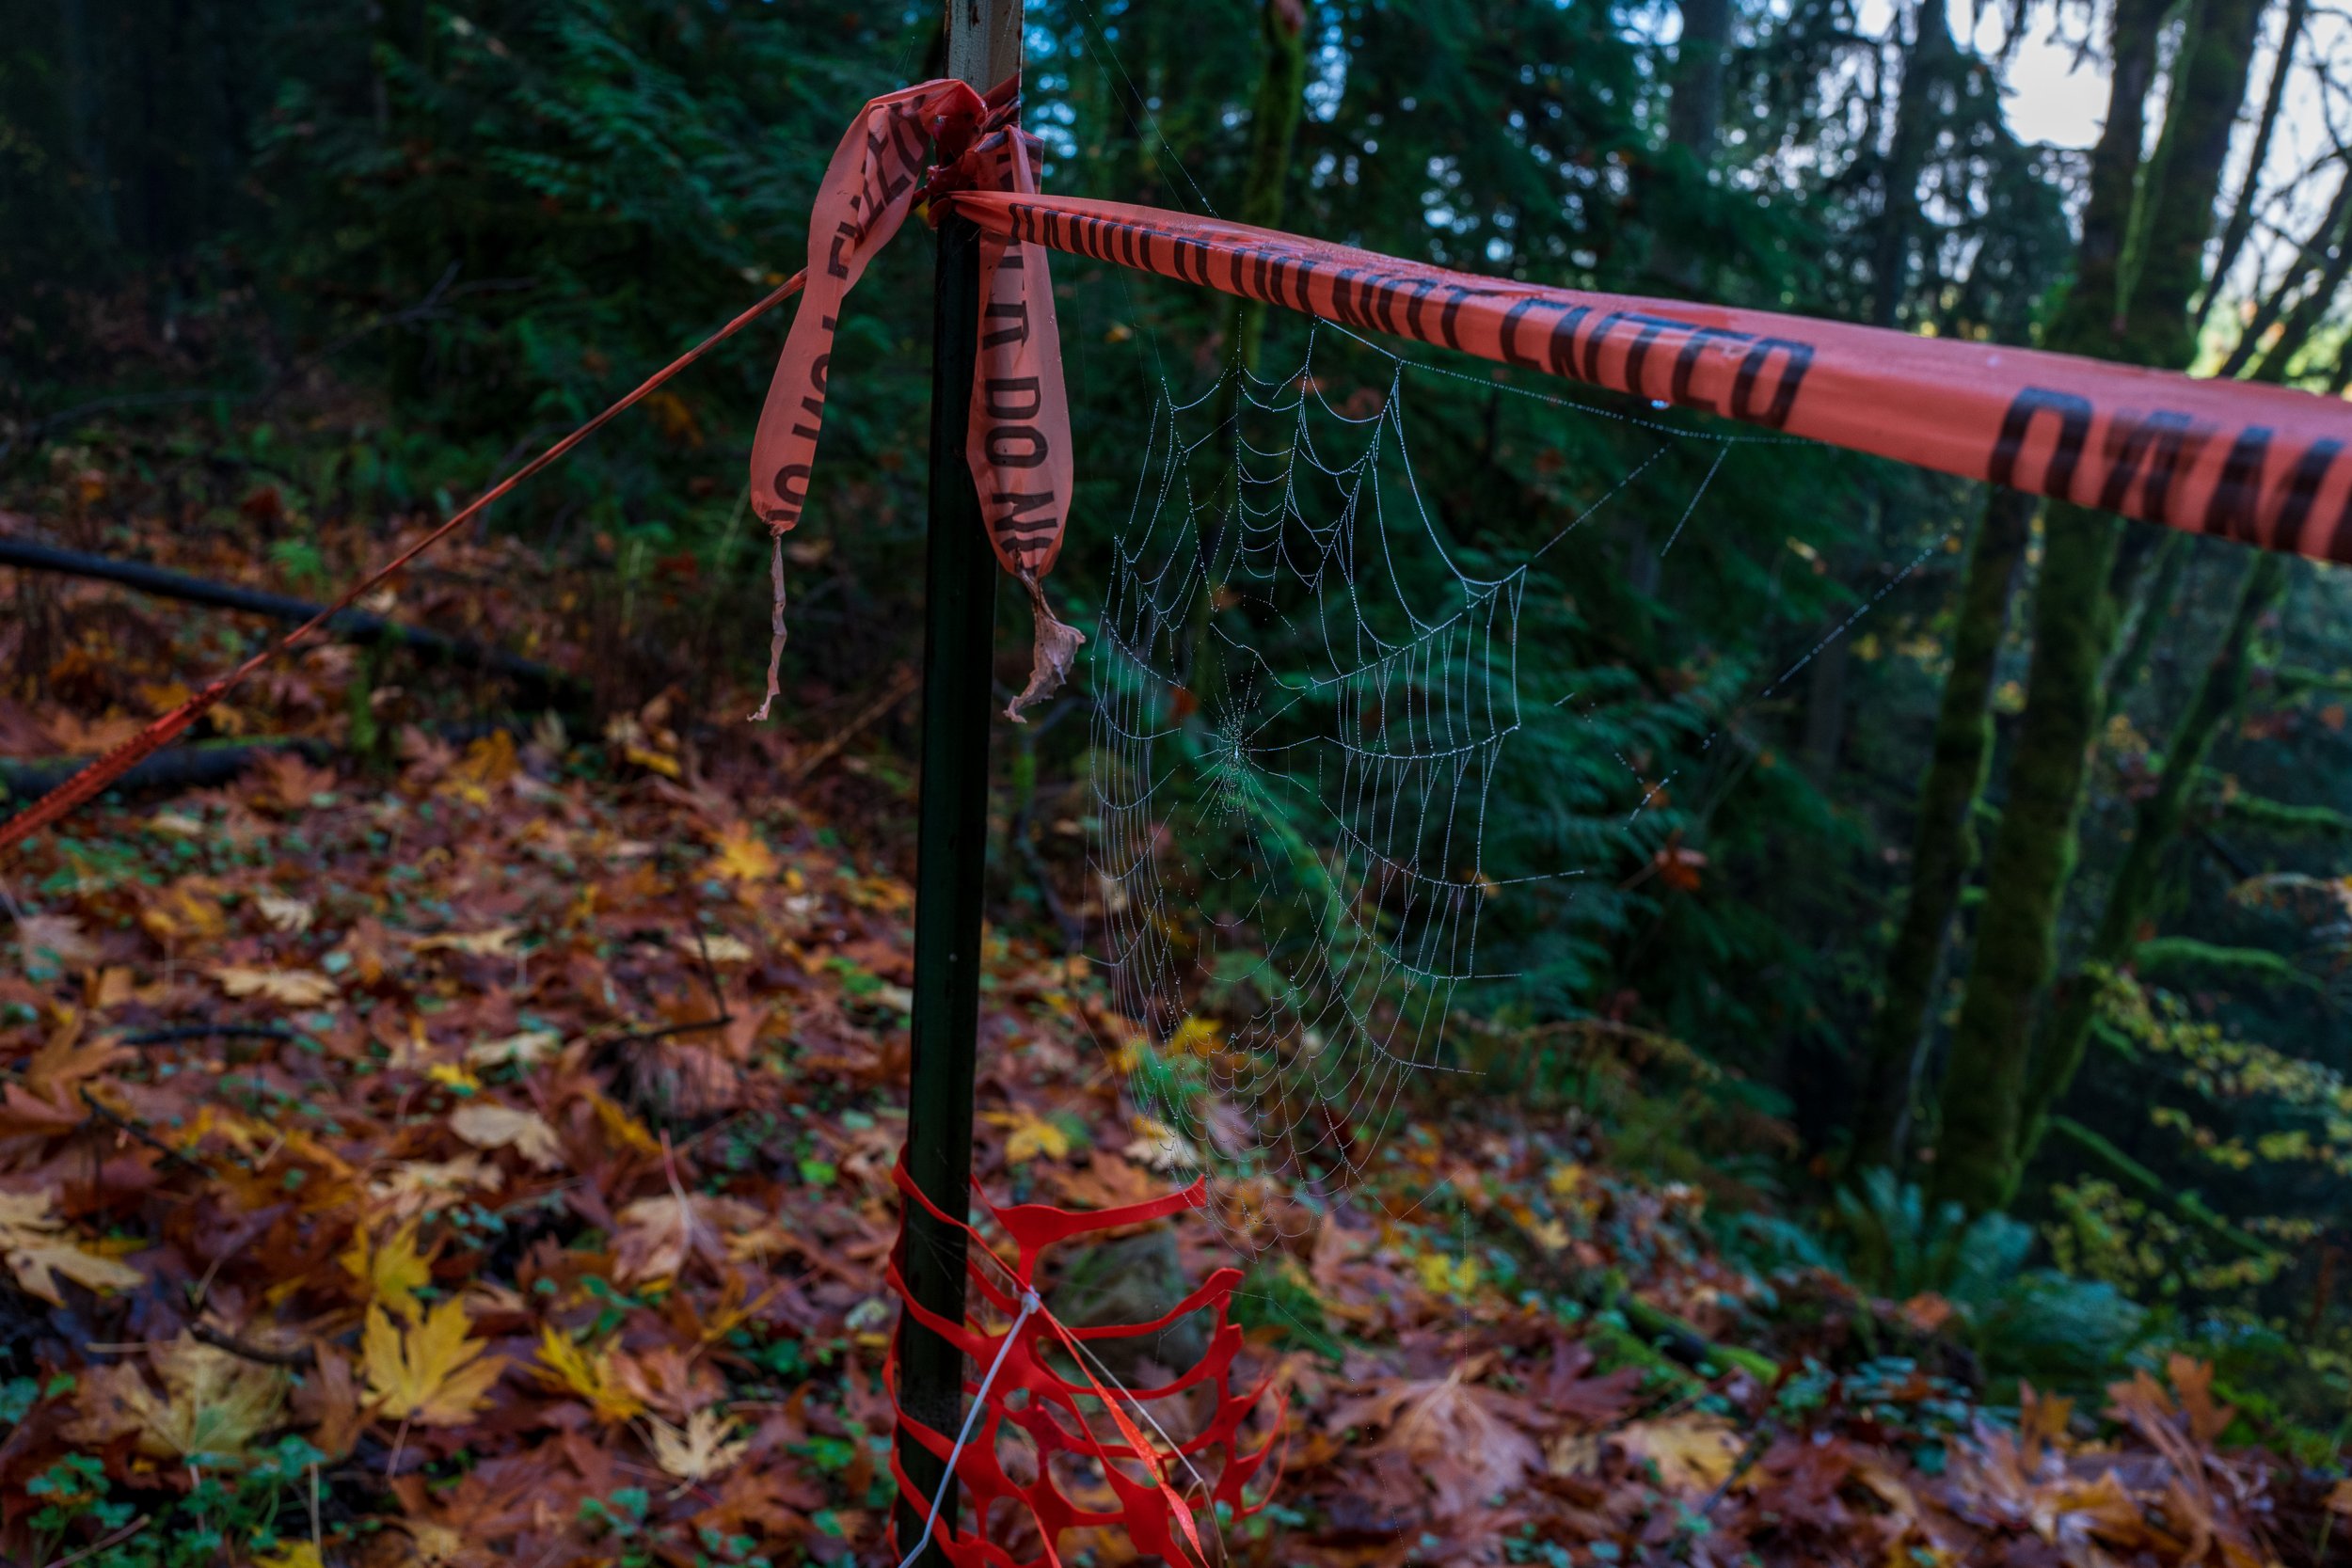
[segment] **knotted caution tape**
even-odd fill
[[[792,325],[762,410],[751,457],[751,504],[771,530],[772,607],[767,691],[754,719],[764,719],[779,691],[779,665],[787,633],[782,539],[803,518],[822,423],[834,345],[845,297],[918,203],[966,189],[1036,196],[1040,148],[1017,124],[1018,78],[982,95],[960,81],[931,81],[872,100],[852,122],[829,165],[813,208],[808,241],[806,297]],[[1025,586],[1038,627],[1030,680],[1006,711],[1015,720],[1062,683],[1084,636],[1051,614],[1041,583],[1060,551],[1073,482],[1071,441],[1047,253],[1038,243],[985,232],[980,241],[981,323],[965,449],[993,549],[1005,569]]]

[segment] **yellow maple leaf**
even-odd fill
[[[87,1376],[81,1409],[70,1433],[78,1440],[103,1443],[123,1433],[136,1433],[139,1450],[154,1458],[231,1464],[244,1460],[257,1436],[279,1424],[288,1381],[284,1373],[202,1343],[184,1330],[176,1340],[151,1345],[147,1362],[164,1387],[160,1398],[135,1364],[119,1363],[92,1370]]]
[[[217,899],[218,882],[209,878],[190,875],[164,889],[139,910],[139,925],[159,941],[167,943],[209,941],[224,934],[228,919]]]
[[[1706,1491],[1724,1484],[1730,1478],[1743,1447],[1738,1431],[1727,1419],[1707,1413],[1696,1412],[1632,1424],[1622,1432],[1618,1440],[1629,1452],[1655,1462],[1662,1485],[1676,1491]]]
[[[479,1411],[503,1370],[503,1361],[487,1355],[488,1342],[468,1337],[469,1323],[463,1302],[453,1297],[426,1313],[421,1320],[405,1330],[379,1306],[370,1306],[363,1333],[362,1358],[370,1393],[384,1416],[426,1425],[460,1425]]]
[[[551,1386],[567,1389],[589,1402],[597,1419],[615,1423],[628,1420],[645,1412],[645,1403],[620,1380],[615,1353],[610,1343],[590,1352],[552,1325],[545,1325],[538,1354],[537,1376]]]
[[[712,875],[739,882],[763,881],[773,877],[780,865],[775,857],[749,824],[738,822],[728,826],[714,840],[715,856],[707,868]]]
[[[1011,1130],[1006,1148],[1006,1159],[1011,1163],[1020,1163],[1041,1157],[1061,1160],[1070,1154],[1072,1144],[1070,1136],[1062,1127],[1025,1107],[1009,1112],[989,1112],[984,1117],[989,1122]]]
[[[515,776],[521,767],[511,734],[501,730],[472,741],[462,760],[454,766],[437,787],[437,794],[454,797],[475,805],[488,805],[492,790]]]
[[[1169,1037],[1167,1048],[1173,1053],[1205,1058],[1214,1054],[1224,1045],[1224,1027],[1215,1020],[1197,1017],[1187,1017]]]
[[[210,973],[230,997],[261,996],[267,1000],[293,1006],[314,1006],[335,999],[340,994],[338,985],[328,976],[314,970],[280,970],[231,965],[213,969]]]
[[[27,1292],[55,1306],[63,1306],[56,1277],[61,1275],[94,1291],[144,1286],[146,1276],[125,1264],[84,1250],[54,1211],[54,1195],[46,1192],[27,1193],[0,1192],[0,1252],[20,1286]]]
[[[1466,1298],[1476,1289],[1483,1273],[1480,1260],[1472,1256],[1454,1259],[1437,1253],[1422,1253],[1414,1259],[1415,1268],[1423,1289],[1431,1293],[1459,1298]]]
[[[600,1091],[590,1085],[584,1090],[594,1108],[599,1126],[608,1137],[625,1147],[648,1155],[660,1153],[661,1146],[647,1129],[623,1107]]]
[[[435,1063],[427,1065],[426,1073],[428,1079],[454,1091],[470,1094],[483,1088],[482,1080],[465,1067],[449,1063]]]
[[[280,1552],[256,1557],[254,1568],[324,1568],[319,1547],[311,1542],[300,1542],[288,1544]]]
[[[373,1245],[364,1225],[355,1228],[351,1244],[340,1257],[345,1270],[367,1286],[370,1303],[389,1308],[414,1322],[422,1311],[417,1291],[431,1282],[429,1260],[420,1253],[417,1243],[418,1223],[412,1219],[399,1227],[380,1246]]]
[[[1584,1177],[1584,1168],[1579,1164],[1571,1162],[1552,1165],[1547,1174],[1547,1187],[1555,1197],[1567,1197],[1577,1191]]]

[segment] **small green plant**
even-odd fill
[[[1975,1354],[1988,1377],[2071,1386],[2091,1384],[2117,1368],[2146,1330],[2147,1312],[2106,1282],[2082,1279],[2057,1269],[2026,1267],[2038,1241],[2031,1227],[1997,1212],[1969,1219],[1957,1203],[1931,1207],[1918,1187],[1878,1168],[1836,1195],[1827,1227],[1819,1236],[1787,1220],[1750,1218],[1744,1227],[1774,1262],[1828,1269],[1870,1296],[1900,1301],[1927,1294],[1940,1296],[1954,1308],[1949,1332]]]
[[[645,1528],[651,1496],[644,1488],[624,1488],[616,1490],[609,1499],[588,1498],[580,1503],[578,1516],[583,1528],[612,1551],[610,1560],[617,1568],[650,1568],[656,1558],[652,1533]]]

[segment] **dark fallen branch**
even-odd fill
[[[188,1333],[199,1341],[257,1364],[296,1370],[308,1370],[315,1365],[315,1353],[307,1347],[292,1351],[277,1351],[255,1345],[199,1321],[188,1324]]]
[[[132,767],[109,790],[109,795],[163,796],[225,784],[264,757],[292,752],[317,765],[342,754],[342,750],[325,740],[304,737],[263,737],[249,741],[199,743],[159,752]],[[38,799],[88,765],[91,758],[82,756],[33,761],[0,759],[0,799]],[[499,730],[516,731],[516,725],[469,723],[436,726],[432,733],[454,744],[465,744]]]
[[[144,1127],[97,1099],[86,1084],[79,1089],[79,1098],[95,1117],[161,1156],[166,1163],[208,1175],[212,1173],[207,1164],[164,1143]]]
[[[0,536],[0,564],[111,582],[153,595],[301,625],[319,615],[322,607],[292,596],[214,582],[160,567]],[[523,695],[572,710],[585,706],[587,687],[577,677],[495,648],[350,610],[329,620],[326,628],[342,641],[364,644],[388,643],[404,647],[428,662],[479,669],[510,679]]]
[[[711,1019],[670,1025],[644,1031],[633,1031],[609,1037],[596,1042],[597,1049],[602,1050],[620,1045],[652,1042],[683,1035],[726,1027],[735,1021],[732,1015],[723,1013]]]
[[[128,1047],[141,1047],[211,1038],[263,1038],[289,1040],[298,1037],[281,1026],[225,1023],[200,1023],[169,1026],[126,1035],[114,1042]]]
[[[113,787],[123,795],[165,795],[226,784],[263,757],[292,751],[315,763],[333,753],[333,748],[323,742],[279,738],[233,743],[198,744],[158,753],[134,766]],[[88,757],[70,757],[33,762],[0,759],[0,796],[30,800],[45,794],[87,765]]]

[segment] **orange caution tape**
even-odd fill
[[[850,289],[922,198],[974,185],[1036,195],[1037,144],[1010,122],[1019,103],[1017,76],[983,97],[965,83],[936,79],[867,103],[840,142],[818,188],[809,230],[806,301],[795,317],[761,413],[751,457],[751,505],[779,540],[767,697],[755,718],[764,718],[778,691],[778,664],[786,635],[780,541],[802,518],[816,457],[840,309]],[[1082,638],[1051,615],[1039,584],[1059,552],[1073,483],[1073,461],[1048,262],[1043,246],[994,233],[982,239],[980,333],[966,451],[993,550],[1006,570],[1024,582],[1038,618],[1035,665],[1028,687],[1007,710],[1011,717],[1058,686]]]
[[[2201,379],[2072,356],[1757,311],[1546,287],[1454,271],[1248,226],[1120,203],[975,189],[954,197],[956,210],[992,232],[1306,312],[1353,329],[1386,333],[1944,472],[2040,493],[2166,525],[2327,560],[2352,562],[2352,413],[2344,401],[2265,385]]]
[[[527,480],[561,459],[590,436],[766,312],[802,291],[803,277],[797,273],[696,346],[654,373],[620,400],[557,442],[404,550],[349,587],[308,622],[249,657],[14,816],[0,824],[0,853],[5,853],[97,797],[145,758],[170,744],[251,674],[280,655],[305,644],[337,615]]]

